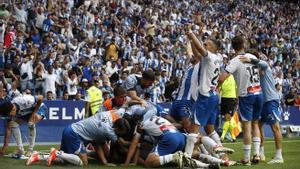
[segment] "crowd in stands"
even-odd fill
[[[278,90],[286,100],[286,105],[292,105],[299,100],[300,82],[299,78],[300,58],[300,2],[252,0],[233,0],[229,1],[215,0],[111,0],[8,0],[0,6],[0,78],[4,82],[8,97],[14,97],[23,92],[30,92],[34,94],[42,94],[49,100],[57,99],[72,100],[82,100],[86,94],[87,88],[97,82],[105,98],[109,98],[113,96],[112,90],[117,84],[121,84],[129,74],[140,74],[146,70],[153,70],[156,76],[154,84],[149,92],[151,100],[155,103],[169,101],[191,59],[187,53],[185,29],[186,25],[194,22],[195,15],[200,16],[202,20],[202,26],[194,26],[193,30],[200,36],[215,36],[222,44],[222,49],[218,52],[224,56],[224,67],[234,54],[230,44],[231,38],[237,35],[244,35],[248,41],[248,48],[256,50],[267,58],[277,82]]]

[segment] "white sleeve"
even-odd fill
[[[237,59],[233,59],[228,63],[230,64],[226,66],[225,70],[230,73],[232,74],[233,73],[236,71],[239,65],[239,61],[238,63]]]

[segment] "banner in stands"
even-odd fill
[[[39,122],[37,125],[37,142],[60,142],[62,132],[66,126],[71,124],[84,118],[85,111],[84,106],[84,102],[80,101],[63,101],[44,101],[48,108],[48,113],[43,121]],[[300,125],[300,114],[299,107],[291,106],[283,110],[282,116],[282,123],[285,124]],[[25,144],[28,139],[28,128],[26,124],[21,125],[22,138]],[[0,143],[3,142],[4,131],[4,121],[0,119]],[[163,107],[168,109],[172,108],[170,103],[164,103],[159,105]],[[272,136],[271,131],[267,131],[265,136]],[[270,127],[266,127],[267,130]]]

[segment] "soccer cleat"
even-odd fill
[[[221,168],[220,164],[209,164],[208,169],[221,169]]]
[[[258,155],[254,155],[252,159],[252,163],[254,164],[258,164],[260,161],[260,156]]]
[[[270,164],[280,164],[284,163],[284,160],[282,159],[275,158],[271,160],[267,163]]]
[[[27,167],[28,166],[34,163],[39,161],[39,153],[36,151],[34,151],[29,158],[26,163]]]
[[[265,162],[266,159],[264,154],[260,154],[260,161]]]
[[[222,164],[227,167],[236,165],[238,163],[235,161],[228,160],[224,162],[226,163]]]
[[[234,151],[233,149],[221,146],[218,146],[214,148],[214,151],[217,153],[227,153],[231,154],[235,152]]]
[[[32,150],[28,150],[27,152],[26,150],[25,156],[28,157],[32,157],[30,156],[34,153],[33,152]]]
[[[180,169],[184,168],[183,159],[183,153],[180,151],[179,151],[175,153],[174,152],[173,157],[174,161],[178,166]]]
[[[51,166],[53,160],[54,161],[56,159],[56,155],[57,151],[55,148],[51,148],[51,150],[49,156],[47,160],[47,166]]]
[[[195,160],[190,157],[189,156],[187,153],[184,153],[183,156],[182,160],[183,158],[183,166],[185,166],[193,168],[197,168],[197,164],[196,164]]]
[[[243,160],[240,161],[239,165],[247,166],[251,166],[251,162],[249,161],[247,161],[243,159]]]

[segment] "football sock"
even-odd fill
[[[244,160],[247,161],[245,162],[250,161],[251,149],[251,145],[245,145],[243,146],[244,150]]]
[[[22,141],[21,134],[19,126],[19,124],[15,122],[11,122],[13,123],[12,126],[11,131],[12,129],[12,134],[19,149],[19,150],[24,152],[24,149]]]
[[[223,164],[224,162],[224,161],[218,158],[214,157],[210,155],[202,154],[202,152],[199,156],[199,159],[204,162],[207,163],[219,164]]]
[[[190,134],[188,134],[187,137],[186,142],[185,151],[189,156],[190,157],[191,157],[193,152],[195,143],[196,143],[198,138],[198,134],[192,133]]]
[[[254,155],[259,155],[260,145],[261,140],[260,137],[253,137],[253,145]]]
[[[79,156],[78,156],[74,154],[68,154],[61,151],[57,151],[57,154],[56,154],[58,158],[59,158],[72,164],[80,166],[83,166],[83,163]]]
[[[29,151],[33,151],[34,145],[35,145],[36,133],[36,128],[34,124],[32,125],[28,125],[29,131]]]
[[[260,149],[260,155],[264,155],[264,146],[261,146]]]
[[[200,144],[199,147],[200,147],[201,153],[206,154],[208,155],[209,153],[206,149],[203,144]]]
[[[201,141],[210,154],[213,154],[214,152],[214,148],[218,146],[218,145],[214,140],[209,137],[205,136],[203,136],[201,140]]]
[[[171,162],[172,160],[173,162],[173,154],[167,154],[169,155],[161,156],[159,157],[160,163],[160,165],[163,165]]]
[[[213,131],[210,135],[209,137],[213,139],[218,145],[222,146],[222,144],[219,136],[216,131]]]
[[[282,149],[277,149],[276,151],[275,158],[278,159],[283,159],[282,154]]]

